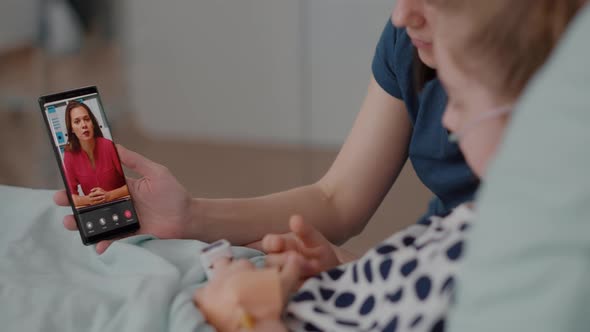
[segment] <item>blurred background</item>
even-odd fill
[[[213,1],[191,0],[1,0],[0,9],[0,184],[49,189],[63,188],[37,103],[40,95],[91,85],[98,85],[116,141],[170,168],[193,195],[201,197],[244,197],[264,194],[314,182],[329,168],[352,125],[366,91],[374,48],[394,5],[394,0],[219,0]],[[415,222],[424,211],[430,194],[417,179],[409,162],[397,182],[363,234],[347,243],[347,249],[361,253],[400,228]]]

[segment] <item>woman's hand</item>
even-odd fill
[[[92,205],[107,202],[109,201],[108,194],[109,196],[109,192],[99,187],[94,187],[91,191],[88,196]]]
[[[284,330],[280,317],[283,307],[291,293],[297,289],[304,259],[296,253],[292,252],[287,255],[278,268],[266,268],[256,270],[253,264],[246,260],[230,261],[226,259],[220,259],[214,263],[214,276],[205,287],[197,290],[194,295],[193,299],[208,321],[218,330],[224,332],[245,329],[257,331],[277,331]],[[276,329],[266,329],[272,327]]]
[[[281,234],[270,234],[265,236],[262,241],[262,249],[269,254],[266,258],[266,262],[268,266],[280,266],[284,264],[286,255],[291,251],[297,252],[305,259],[301,276],[303,278],[307,278],[332,268],[341,264],[334,247],[319,231],[310,225],[304,222],[302,216],[292,216],[289,222],[291,233]]]
[[[133,197],[134,204],[136,208],[141,226],[137,234],[151,234],[161,238],[190,238],[192,234],[191,213],[191,205],[192,199],[186,190],[176,179],[167,168],[119,145],[117,147],[121,161],[125,166],[143,176],[138,179],[127,178],[128,187]],[[62,190],[53,195],[57,205],[64,206],[69,205],[66,192]],[[73,215],[67,215],[64,219],[64,227],[73,231],[78,229]],[[101,255],[114,240],[106,240],[98,243],[95,250]],[[100,197],[99,190],[96,190],[96,197]]]

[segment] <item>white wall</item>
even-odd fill
[[[231,0],[202,1],[190,0],[126,0],[123,14],[131,104],[140,115],[141,125],[156,136],[217,139],[277,143],[311,143],[325,145],[339,145],[345,137],[360,106],[370,74],[370,63],[376,42],[393,5],[393,0],[370,0],[361,2],[349,0]]]
[[[38,27],[38,19],[40,0],[2,0],[0,3],[0,52],[22,46],[30,45],[35,39]]]
[[[306,46],[309,62],[305,64],[309,69],[309,76],[305,78],[309,83],[305,100],[309,100],[310,119],[306,126],[309,130],[308,138],[313,144],[327,145],[338,145],[345,139],[359,110],[366,93],[371,73],[371,64],[376,44],[394,5],[393,0],[371,0],[367,1],[349,0],[309,0],[306,12],[308,19]]]

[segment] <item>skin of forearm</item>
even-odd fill
[[[119,198],[125,196],[129,195],[129,193],[127,185],[124,185],[120,187],[109,192],[109,201],[111,201]]]
[[[77,206],[90,205],[91,203],[90,198],[87,196],[81,196],[74,194],[72,195],[72,199],[73,201],[75,206]]]
[[[335,243],[341,243],[353,235],[351,230],[342,219],[332,201],[317,183],[266,196],[242,199],[193,199],[192,210],[192,218],[194,226],[191,232],[197,238],[203,241],[211,242],[220,238],[225,238],[236,245],[244,245],[261,239],[265,235],[271,233],[282,233],[289,232],[288,222],[291,215],[298,214],[303,216],[304,220],[320,230],[329,240]]]
[[[358,260],[359,256],[358,255],[344,249],[340,247],[333,245],[334,252],[335,252],[337,257],[341,264],[343,264]]]
[[[351,131],[336,159],[324,177],[314,184],[279,193],[257,198],[217,200],[194,199],[191,209],[192,228],[189,232],[195,238],[209,242],[221,238],[226,238],[235,244],[242,245],[258,241],[267,233],[288,233],[288,222],[290,215],[301,214],[305,221],[319,230],[332,243],[339,244],[360,233],[378,207],[396,179],[407,158],[407,152],[412,131],[412,126],[409,115],[406,111],[404,102],[391,96],[380,87],[373,77],[369,85],[367,95]]]

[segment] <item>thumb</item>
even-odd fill
[[[283,298],[287,298],[291,292],[295,290],[302,276],[302,269],[305,263],[305,261],[303,257],[293,252],[287,253],[286,263],[282,268],[280,272],[282,283],[282,287]]]
[[[140,175],[145,176],[157,175],[162,166],[156,163],[133,151],[129,150],[125,148],[121,145],[117,144],[117,148],[122,164]]]
[[[100,241],[96,246],[96,252],[100,255],[102,255],[108,248],[113,242],[115,240],[102,240],[104,241]]]
[[[301,241],[305,247],[311,248],[319,246],[328,242],[325,238],[317,229],[310,225],[304,222],[303,218],[298,215],[293,215],[290,220],[290,227],[292,231]]]

